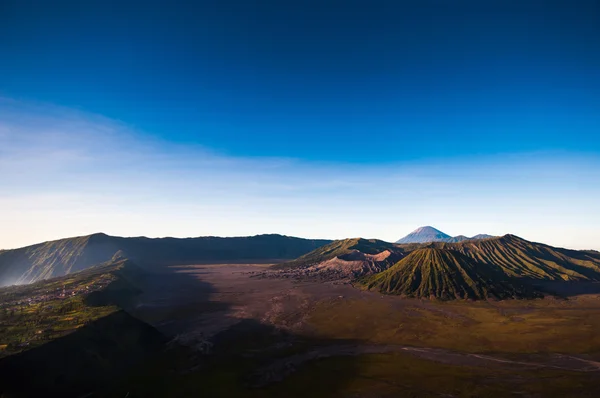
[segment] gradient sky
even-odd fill
[[[117,235],[175,236],[281,234],[320,238],[370,237],[393,241],[422,225],[434,225],[448,234],[509,233],[559,246],[600,249],[600,2],[596,1],[281,1],[46,1],[0,0],[0,248],[11,248],[46,240],[101,231]]]

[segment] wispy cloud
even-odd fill
[[[180,145],[141,132],[124,123],[74,110],[47,105],[25,103],[5,98],[0,100],[0,225],[0,247],[9,248],[60,237],[103,231],[111,234],[160,236],[239,235],[273,232],[310,237],[332,237],[362,236],[393,240],[422,224],[432,224],[452,234],[516,233],[528,238],[566,246],[600,248],[600,211],[595,199],[600,193],[600,162],[598,158],[565,153],[507,154],[494,157],[463,159],[438,159],[365,165],[332,163],[316,163],[284,158],[248,158],[224,156],[201,146]]]

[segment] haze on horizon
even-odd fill
[[[140,7],[138,2],[74,1],[38,2],[33,6],[10,0],[0,5],[0,249],[14,248],[49,240],[98,232],[124,236],[235,236],[275,233],[310,238],[374,237],[393,242],[422,225],[431,225],[451,235],[510,234],[556,246],[600,250],[600,26],[600,6],[595,2],[554,4],[535,2],[428,1],[408,5],[390,1],[302,3],[267,1],[174,2],[156,1]]]

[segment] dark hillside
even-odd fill
[[[103,234],[96,234],[88,236],[64,239],[35,245],[23,248],[0,252],[0,286],[28,283],[77,272],[93,265],[111,260],[118,252],[118,258],[129,258],[144,268],[212,262],[230,262],[293,259],[331,242],[326,240],[312,240],[276,235],[260,235],[249,237],[219,238],[221,237],[177,238],[153,238],[138,237],[132,238],[114,237]]]
[[[94,390],[120,377],[121,373],[163,349],[165,338],[155,329],[128,314],[124,310],[140,292],[135,283],[144,275],[143,271],[127,260],[114,263],[105,263],[73,274],[23,286],[0,288],[0,375],[0,396],[19,397],[50,396],[77,396]]]
[[[45,396],[76,397],[93,391],[119,379],[125,372],[164,349],[165,339],[157,330],[122,311],[116,311],[106,316],[90,322],[70,334],[58,338],[40,346],[0,360],[0,372],[2,379],[0,386],[0,395],[10,397],[40,397]]]

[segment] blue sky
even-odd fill
[[[299,236],[337,238],[361,236],[395,240],[418,226],[431,224],[450,234],[509,233],[562,246],[600,249],[600,206],[596,204],[600,191],[600,7],[599,2],[467,1],[300,1],[128,2],[22,1],[0,0],[0,224],[0,248],[9,248],[54,238],[103,231],[111,234],[160,236],[241,235],[275,232]]]

